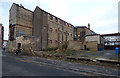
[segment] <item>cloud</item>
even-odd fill
[[[3,7],[0,7],[0,22],[4,25],[6,29],[5,30],[5,39],[7,39],[9,23],[8,16],[9,18],[8,12],[10,8],[12,3],[14,2],[20,4],[21,4],[26,8],[30,10],[34,11],[35,7],[38,6],[42,9],[62,19],[76,26],[87,26],[88,23],[92,24],[91,25],[91,29],[98,33],[109,33],[116,32],[117,30],[118,23],[117,20],[118,19],[117,12],[117,5],[119,0],[0,0],[1,3],[0,4],[4,4],[7,8]],[[9,3],[9,5],[5,4],[8,3]],[[4,13],[7,13],[5,16]],[[108,28],[110,29],[107,29]]]

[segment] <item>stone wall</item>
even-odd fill
[[[15,52],[17,48],[17,45],[15,39],[14,41],[10,41],[9,39],[8,44],[8,52]]]
[[[36,51],[40,51],[40,50],[39,46],[40,48],[39,41],[40,43],[40,38],[39,37],[31,36],[20,36],[22,37],[17,37],[16,40],[16,46],[19,42],[20,44],[21,42],[22,54],[28,54],[33,55],[33,52]]]
[[[86,36],[85,39],[86,42],[90,42],[97,41],[97,44],[100,44],[100,36],[98,35],[95,35],[91,36]]]
[[[59,48],[57,47],[63,48],[63,44],[64,46],[69,40],[73,40],[73,32],[74,26],[72,24],[68,23],[57,17],[49,13],[48,13],[40,8],[38,7],[37,6],[33,12],[29,10],[24,8],[24,7],[14,3],[13,4],[10,10],[10,15],[9,26],[10,24],[9,31],[10,31],[9,34],[10,38],[8,39],[11,41],[13,40],[13,44],[15,39],[16,41],[16,38],[21,36],[22,35],[26,35],[30,36],[31,35],[39,37],[40,41],[39,42],[39,46],[40,50],[51,48]],[[10,41],[10,45],[12,45],[12,41],[11,43]],[[12,39],[12,40],[10,39],[11,37]],[[51,18],[52,16],[52,20]],[[14,35],[14,39],[13,37]]]
[[[90,50],[91,51],[97,51],[98,50],[98,46],[97,41],[93,41],[91,42],[85,42],[84,47],[86,44],[86,49]],[[85,47],[84,48],[85,50]]]
[[[16,37],[23,35],[32,35],[32,22],[33,18],[32,20],[33,15],[32,11],[26,9],[22,6],[20,6],[17,4],[13,3],[13,4],[10,10],[9,11],[9,19],[10,33],[11,31],[14,32],[13,36],[14,34],[14,39],[16,39]],[[14,28],[14,31],[11,30]],[[11,32],[9,35],[11,36]]]
[[[74,27],[70,24],[62,20],[57,17],[54,16],[50,14],[48,14],[48,44],[50,48],[53,47],[58,47],[62,48],[62,46],[64,46],[69,40],[73,40],[73,31]]]
[[[38,44],[40,44],[40,47],[39,47],[41,50],[49,48],[48,47],[48,43],[47,45],[48,41],[48,21],[47,17],[48,17],[46,13],[42,11],[39,7],[36,7],[36,8],[33,14],[34,17],[32,18],[34,19],[33,22],[33,36],[37,36],[40,37],[40,41],[42,41]]]
[[[82,49],[82,43],[78,41],[70,41],[72,40],[68,41],[67,49],[80,50]]]

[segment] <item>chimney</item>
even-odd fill
[[[90,30],[90,23],[88,23],[88,27]]]

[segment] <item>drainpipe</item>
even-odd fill
[[[63,48],[63,34],[64,30],[63,23],[62,25],[62,50]]]

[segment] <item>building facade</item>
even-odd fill
[[[78,40],[84,42],[85,38],[85,36],[89,34],[94,33],[90,28],[90,26],[86,27],[87,26],[77,26],[75,27],[74,28],[74,40]]]
[[[103,50],[104,48],[104,37],[100,36],[102,35],[96,34],[92,34],[90,35],[86,35],[85,39],[84,48],[86,50],[93,50],[91,51]]]
[[[23,35],[32,35],[32,19],[33,15],[32,17],[33,13],[33,12],[24,8],[23,6],[19,6],[18,4],[13,3],[13,4],[10,9],[9,12],[9,40],[12,41],[16,39],[16,37]]]
[[[73,32],[74,26],[53,15],[43,10],[38,7],[37,6],[33,14],[34,17],[33,20],[34,18],[33,23],[33,35],[35,36],[39,36],[41,40],[41,49],[50,48],[54,47],[54,48],[58,47],[62,48],[64,44],[68,42],[66,41],[73,40]],[[42,22],[39,22],[40,21]]]
[[[2,24],[0,24],[0,50],[2,47],[3,43],[4,31],[4,26],[3,28]]]
[[[104,44],[105,48],[106,49],[110,49],[114,50],[115,48],[120,47],[120,33],[112,33],[110,34],[102,34],[102,36],[103,36],[105,40],[104,39],[105,45]]]
[[[13,4],[9,12],[10,14],[9,19],[10,17],[9,24],[9,40],[8,44],[12,46],[13,44],[15,47],[16,43],[15,40],[17,39],[15,38],[23,35],[36,36],[40,38],[39,46],[40,50],[51,48],[63,48],[63,46],[68,42],[66,41],[73,40],[73,32],[74,26],[72,24],[68,23],[65,21],[45,11],[38,7],[36,7],[34,11],[31,11],[27,9],[22,6],[20,6],[17,4],[13,3]]]

